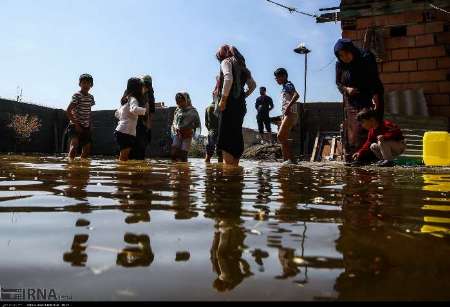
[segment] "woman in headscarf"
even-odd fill
[[[174,118],[172,126],[173,139],[172,150],[172,160],[175,161],[187,162],[193,136],[196,134],[196,130],[199,130],[201,126],[199,114],[192,104],[189,94],[185,92],[183,93],[178,93],[175,98],[177,105],[174,115]],[[201,131],[197,131],[197,135],[199,135]]]
[[[244,150],[244,143],[242,129],[244,118],[247,111],[245,99],[252,94],[256,87],[256,84],[251,75],[251,73],[246,66],[245,58],[242,55],[234,46],[224,45],[218,51],[216,56],[221,64],[219,77],[215,92],[219,99],[219,107],[220,111],[219,122],[219,131],[217,148],[223,152],[223,157],[225,165],[234,166],[238,166],[239,162]],[[245,84],[249,88],[245,92]]]
[[[378,68],[375,57],[370,51],[365,51],[356,47],[350,39],[340,39],[336,44],[334,50],[336,56],[338,60],[336,66],[336,83],[339,90],[343,95],[344,99],[344,149],[346,162],[351,162],[353,154],[363,145],[367,138],[367,132],[361,126],[356,117],[359,112],[364,109],[376,109],[382,118],[384,115],[384,87],[379,77]]]

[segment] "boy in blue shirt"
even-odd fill
[[[293,83],[288,80],[288,74],[287,70],[283,68],[279,68],[274,72],[275,78],[278,84],[282,86],[281,98],[282,108],[283,113],[281,125],[279,129],[278,135],[278,139],[281,144],[283,157],[286,164],[296,164],[296,162],[292,152],[291,146],[289,143],[289,136],[292,129],[297,125],[299,117],[298,108],[297,102],[299,98],[299,95],[294,86]]]

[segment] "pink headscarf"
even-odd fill
[[[233,56],[230,45],[224,45],[220,47],[216,54],[217,59],[221,62],[222,61]]]
[[[251,72],[247,69],[246,65],[246,61],[244,57],[238,50],[235,46],[229,45],[224,45],[219,48],[219,49],[216,54],[217,59],[221,62],[229,58],[233,58],[234,63],[236,63],[240,69],[246,71],[248,76],[251,77]],[[213,92],[213,95],[218,96],[219,96],[223,85],[222,83],[223,81],[220,75],[216,77],[216,86]]]
[[[246,67],[245,59],[235,46],[229,45],[224,45],[222,46],[221,46],[216,54],[217,59],[221,62],[226,59],[228,58],[235,57],[239,64],[245,67]]]

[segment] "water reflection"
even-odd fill
[[[117,265],[122,266],[127,268],[138,267],[147,267],[151,265],[154,259],[154,255],[150,243],[150,239],[148,235],[138,235],[131,233],[127,233],[124,237],[124,241],[129,245],[120,252],[117,256]]]
[[[72,266],[85,267],[88,259],[88,256],[86,252],[87,247],[87,243],[89,239],[89,235],[81,234],[79,234],[74,236],[73,242],[71,247],[71,251],[64,253],[63,257],[64,261],[70,263]]]
[[[217,276],[213,283],[213,287],[220,292],[230,291],[239,285],[246,278],[252,275],[248,262],[242,257],[243,253],[247,248],[244,242],[246,238],[246,230],[241,219],[242,209],[241,205],[243,196],[244,180],[244,172],[242,168],[234,169],[229,169],[218,166],[209,166],[206,171],[205,183],[206,217],[213,219],[215,222],[215,232],[210,254],[213,271]]]
[[[191,187],[193,183],[192,178],[192,174],[190,165],[186,163],[180,163],[171,167],[169,180],[170,178],[169,186],[173,192],[173,208],[175,211],[175,219],[180,220],[189,220],[198,216],[198,214],[195,210],[195,206],[196,200],[192,193]]]
[[[172,164],[166,161],[133,162],[119,166],[115,161],[105,160],[68,164],[57,158],[19,157],[0,158],[0,230],[8,240],[3,246],[0,269],[6,273],[8,266],[31,268],[29,272],[21,272],[21,282],[31,282],[39,267],[53,267],[49,278],[42,274],[43,285],[50,285],[52,278],[70,267],[75,276],[65,274],[60,286],[75,289],[84,294],[83,285],[92,283],[93,277],[81,268],[113,267],[117,270],[91,270],[99,280],[97,288],[103,299],[126,283],[129,288],[120,292],[132,293],[136,298],[148,300],[172,297],[200,299],[216,299],[219,292],[222,299],[284,299],[307,300],[332,299],[336,300],[449,299],[450,209],[450,171],[410,169],[381,170],[375,169],[349,169],[334,165],[305,164],[295,167],[244,162],[242,168],[230,169],[218,164],[205,165],[199,159],[188,163]],[[3,277],[10,287],[19,286],[13,274],[4,273]],[[192,280],[196,281],[197,292],[191,290]],[[45,246],[39,242],[44,235],[47,239]],[[157,273],[150,274],[144,269],[149,267]],[[29,253],[22,253],[23,246],[27,246]],[[148,292],[149,283],[155,290]],[[40,259],[34,259],[27,254],[35,255]]]
[[[144,182],[148,179],[145,173],[131,173],[119,168],[116,174],[117,186],[117,190],[116,194],[119,199],[120,210],[126,214],[125,223],[128,224],[149,223],[151,219],[150,216],[150,210],[152,202],[152,190],[146,190],[145,186],[140,187],[140,183]]]

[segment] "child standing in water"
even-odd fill
[[[293,155],[291,147],[289,143],[289,138],[291,130],[295,127],[297,123],[299,118],[297,102],[299,98],[299,95],[294,86],[293,83],[288,80],[288,74],[287,70],[283,68],[279,68],[274,73],[277,83],[282,86],[281,100],[282,106],[282,110],[283,114],[282,121],[278,134],[278,139],[281,144],[283,157],[286,164],[295,164],[296,162]]]
[[[200,128],[200,120],[198,112],[192,105],[190,97],[188,93],[178,93],[175,98],[177,104],[177,108],[175,111],[172,129],[173,134],[172,153],[172,160],[175,161],[188,162],[188,155],[191,145],[193,136],[196,129]]]
[[[81,159],[87,159],[90,155],[92,139],[91,134],[91,110],[95,103],[94,96],[88,93],[93,86],[93,77],[87,73],[80,76],[79,81],[80,91],[74,94],[67,110],[67,114],[70,121],[67,131],[70,141],[69,160],[74,160],[80,146],[82,149]]]
[[[130,152],[136,141],[136,130],[138,117],[146,114],[146,108],[139,107],[139,101],[142,100],[143,88],[142,90],[143,85],[141,79],[137,78],[132,78],[128,80],[127,88],[124,97],[121,101],[122,106],[116,111],[115,115],[119,122],[115,132],[115,136],[120,149],[120,155],[119,160],[123,162],[129,160]]]

